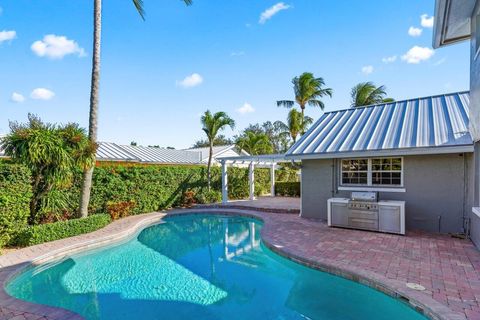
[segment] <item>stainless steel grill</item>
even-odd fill
[[[379,207],[377,201],[378,201],[378,197],[376,192],[352,192],[350,199],[347,206],[349,210],[348,225],[355,228],[366,229],[378,229],[378,215]]]

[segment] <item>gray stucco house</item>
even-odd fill
[[[473,141],[468,129],[469,123],[469,92],[461,92],[349,109],[325,113],[286,154],[286,159],[302,160],[301,197],[301,217],[327,219],[327,199],[334,197],[349,198],[351,191],[377,191],[381,200],[405,200],[406,229],[421,229],[436,232],[468,233],[470,213],[473,202],[474,165],[473,158]]]
[[[435,18],[433,44],[434,48],[440,48],[444,46],[470,40],[470,83],[469,128],[474,145],[474,151],[472,163],[468,179],[473,181],[473,199],[472,208],[467,212],[470,222],[470,232],[471,238],[476,245],[480,247],[480,141],[480,30],[480,0],[437,0],[435,6]]]
[[[302,160],[301,216],[327,219],[327,199],[334,197],[348,197],[351,191],[378,191],[379,199],[400,200],[405,201],[406,229],[421,229],[436,232],[467,233],[476,245],[480,247],[480,0],[437,0],[435,4],[435,17],[433,47],[438,48],[470,39],[470,91],[415,99],[325,113],[312,127],[286,154],[286,158]]]

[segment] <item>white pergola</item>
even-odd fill
[[[254,193],[255,179],[254,170],[256,166],[270,168],[271,182],[271,196],[275,196],[275,170],[277,163],[286,162],[290,162],[291,160],[285,158],[285,154],[273,154],[269,155],[244,156],[232,157],[228,157],[217,159],[221,162],[222,170],[222,203],[228,203],[228,178],[227,169],[228,165],[248,165],[249,171],[249,199],[254,201],[255,197]]]

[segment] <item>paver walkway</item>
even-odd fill
[[[445,235],[435,235],[418,232],[411,232],[404,236],[332,228],[328,228],[324,222],[304,219],[292,214],[283,214],[235,209],[208,209],[215,213],[243,214],[257,217],[265,221],[262,231],[262,238],[267,245],[279,253],[317,268],[361,282],[390,294],[409,300],[412,305],[417,306],[433,319],[480,319],[480,254],[470,241],[452,238]],[[0,256],[0,282],[5,283],[9,277],[35,258],[42,257],[38,262],[46,260],[45,254],[63,255],[66,246],[75,251],[86,245],[92,247],[133,234],[144,226],[161,220],[163,213],[153,213],[123,219],[93,233],[23,249]],[[1,289],[0,294],[0,319],[72,319],[77,317],[68,311],[23,302],[10,297]],[[425,287],[425,291],[416,291],[406,287],[407,282],[419,283]],[[206,211],[204,209],[174,210],[167,214],[182,214]]]

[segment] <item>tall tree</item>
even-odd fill
[[[362,82],[353,87],[351,91],[351,103],[352,107],[357,107],[369,105],[389,102],[393,102],[395,99],[385,97],[387,96],[386,87],[383,85],[376,87],[373,82]]]
[[[209,144],[209,155],[207,169],[207,176],[208,190],[210,190],[211,182],[211,165],[213,154],[213,147],[215,139],[220,131],[223,131],[226,127],[230,127],[232,130],[235,126],[235,121],[231,118],[224,112],[217,112],[213,115],[208,109],[201,118],[202,130],[206,133]]]
[[[234,143],[230,138],[227,138],[223,135],[219,135],[214,139],[213,144],[213,146],[217,146],[230,145]],[[193,145],[192,148],[202,148],[209,147],[209,141],[206,139],[199,139],[201,140],[197,140]]]
[[[100,75],[101,49],[102,10],[102,0],[94,0],[94,25],[92,65],[91,80],[90,103],[88,137],[92,143],[97,143],[98,112],[99,91]],[[79,216],[84,217],[88,216],[88,211],[94,166],[89,167],[91,168],[86,168],[83,173],[83,181],[81,191],[79,211]],[[145,13],[143,4],[143,0],[132,0],[135,7],[143,20],[145,17]],[[190,5],[193,0],[182,0],[186,5]]]
[[[246,151],[251,155],[268,154],[273,151],[273,147],[271,142],[268,136],[264,133],[258,133],[251,131],[245,131],[242,135],[237,138],[236,144],[238,148]]]
[[[56,202],[48,201],[50,193],[70,185],[75,169],[94,166],[96,145],[90,142],[84,130],[76,124],[68,124],[60,126],[44,123],[35,115],[29,114],[27,124],[21,124],[14,122],[10,123],[11,132],[1,140],[6,155],[28,167],[32,174],[32,186],[33,196],[30,202],[30,214],[29,223],[33,224],[37,219],[37,214],[41,208],[45,210],[59,210],[63,208],[52,207]],[[61,196],[61,192],[56,193]]]
[[[333,91],[331,88],[324,88],[325,84],[324,79],[320,77],[316,78],[311,72],[306,72],[292,79],[295,97],[295,101],[289,100],[281,100],[277,101],[277,106],[283,106],[289,108],[293,107],[296,101],[301,110],[301,122],[304,122],[304,111],[307,105],[314,107],[319,107],[323,110],[325,106],[320,98],[327,96],[332,97]]]
[[[287,122],[285,123],[278,121],[280,123],[284,133],[289,135],[293,143],[295,143],[299,135],[308,130],[308,127],[313,123],[313,119],[306,115],[302,122],[302,117],[300,112],[295,109],[291,109],[289,113],[287,118]]]

